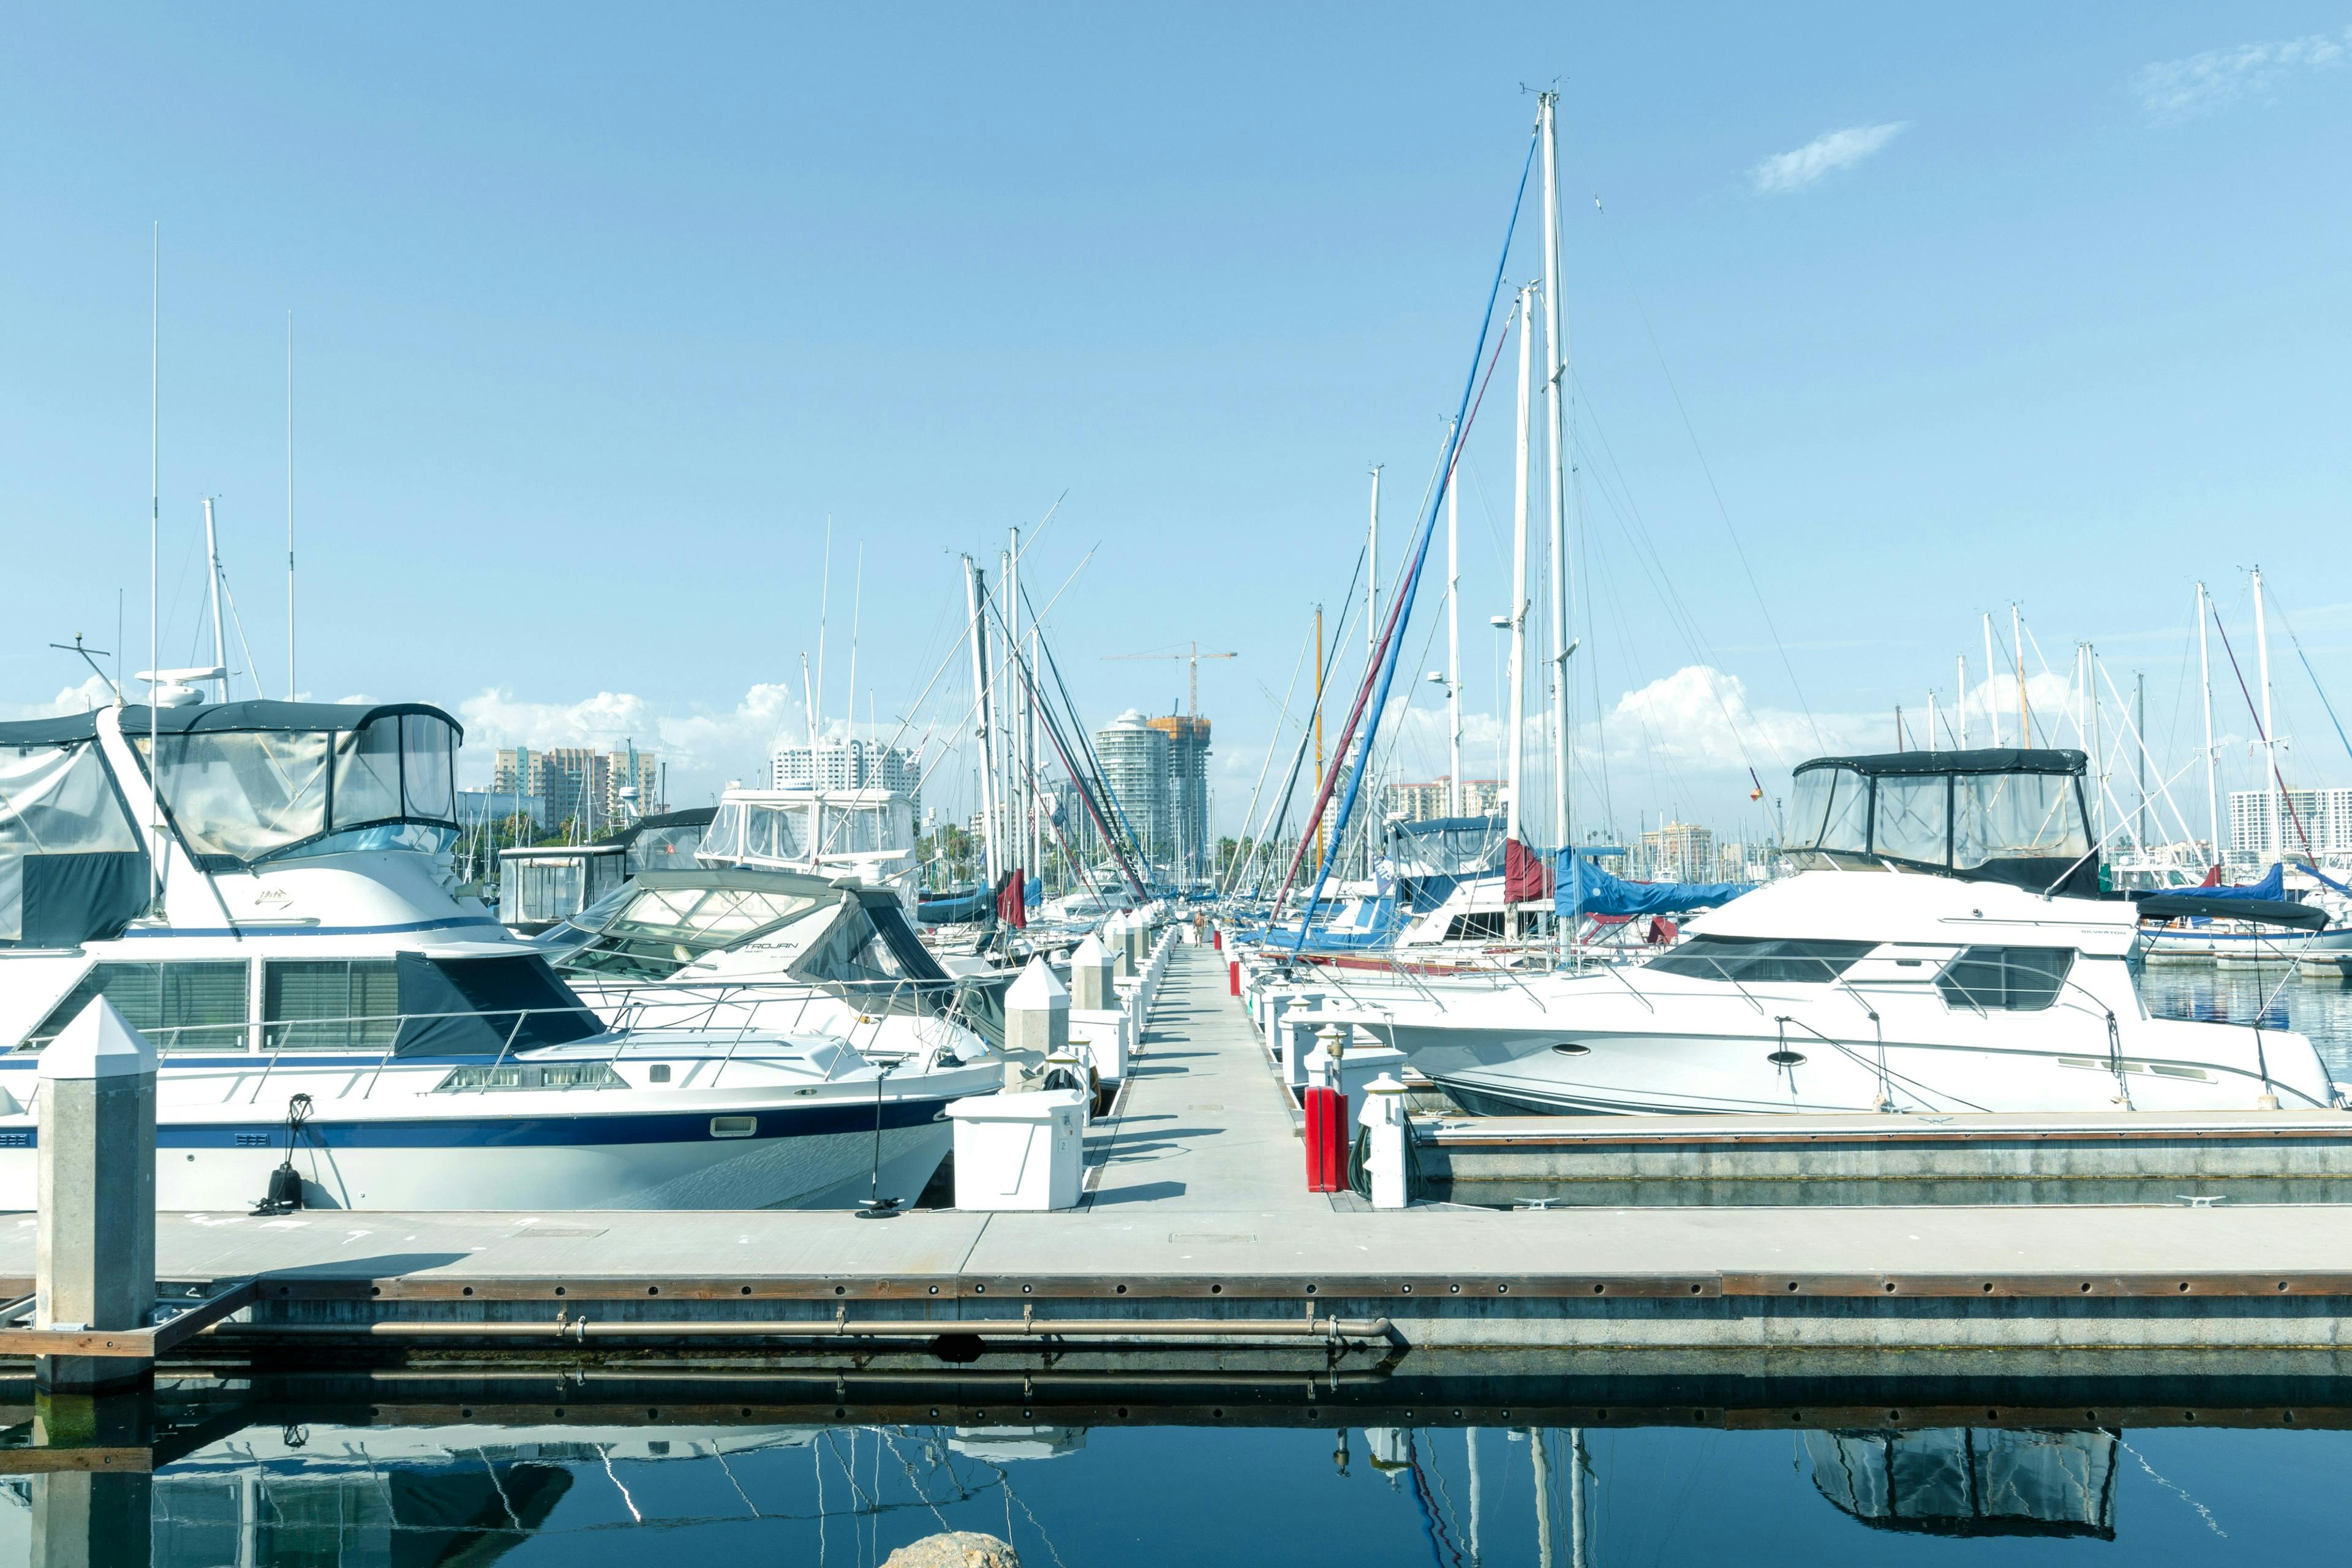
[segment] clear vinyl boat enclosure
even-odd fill
[[[457,833],[453,759],[463,732],[447,713],[422,704],[343,705],[268,701],[117,711],[132,760],[156,781],[162,815],[202,872],[238,871],[286,858],[383,847],[439,848]],[[0,725],[0,946],[58,947],[115,937],[147,906],[152,878],[140,830],[103,754],[96,712]]]
[[[2084,795],[2086,754],[2075,750],[1990,748],[1814,759],[1797,767],[1786,826],[1787,852],[1801,868],[1865,868],[1883,862],[1969,879],[2001,882],[2038,890],[2095,898],[2099,892],[2099,869]]]

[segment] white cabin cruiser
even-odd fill
[[[2139,909],[2126,898],[2102,898],[2082,797],[2080,752],[1980,751],[1816,760],[1798,769],[1790,832],[1806,869],[1690,921],[1687,939],[1643,966],[1389,994],[1349,1011],[1468,1110],[1495,1113],[1949,1111],[2181,1110],[2334,1107],[2340,1093],[2305,1036],[2248,1026],[2150,1017],[2134,984]]]
[[[280,1162],[291,1162],[310,1206],[415,1209],[818,1206],[919,1194],[949,1146],[948,1101],[999,1085],[1002,1067],[940,1054],[877,1063],[829,1028],[611,1028],[476,900],[453,894],[455,721],[425,705],[258,703],[119,709],[0,727],[0,1206],[31,1207],[39,1123],[38,1051],[100,995],[158,1047],[159,1203],[169,1208],[246,1208],[266,1195]],[[148,789],[149,752],[161,752],[160,801]]]
[[[727,789],[695,852],[701,863],[796,870],[893,890],[912,915],[916,908],[919,863],[913,805],[908,795],[887,789],[793,786],[771,790]]]

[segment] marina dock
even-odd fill
[[[1542,1349],[1635,1353],[1676,1362],[1760,1351],[1859,1355],[1988,1351],[2055,1366],[2072,1353],[2133,1350],[2142,1369],[2194,1366],[2223,1352],[2285,1352],[2332,1372],[2352,1320],[2352,1228],[2338,1209],[2237,1205],[1496,1209],[1442,1204],[1377,1213],[1352,1194],[1308,1194],[1286,1098],[1209,950],[1177,946],[1118,1102],[1088,1133],[1087,1198],[1068,1213],[917,1211],[877,1221],[845,1213],[743,1212],[165,1214],[158,1218],[157,1271],[194,1303],[239,1290],[236,1310],[170,1352],[202,1359],[479,1353],[925,1352],[952,1359],[1119,1347],[1316,1347],[1327,1355]],[[27,1215],[0,1233],[0,1267],[14,1295],[29,1293],[35,1226]],[[26,1331],[0,1331],[0,1352],[31,1350]]]

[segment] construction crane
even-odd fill
[[[1157,652],[1104,657],[1106,660],[1178,659],[1186,661],[1189,666],[1189,714],[1196,719],[1199,715],[1198,689],[1198,664],[1204,659],[1234,658],[1239,656],[1232,652],[1202,652],[1196,642],[1187,642],[1185,652]]]

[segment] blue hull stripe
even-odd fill
[[[329,1150],[503,1148],[568,1146],[609,1146],[715,1142],[874,1131],[877,1117],[871,1103],[841,1102],[805,1110],[497,1118],[482,1117],[344,1122],[311,1121],[303,1126],[300,1140],[303,1148]],[[163,1150],[284,1150],[284,1124],[244,1123],[167,1123],[158,1126],[158,1146]],[[949,1099],[940,1099],[884,1103],[880,1120],[886,1131],[940,1123]],[[714,1118],[752,1114],[757,1131],[741,1139],[714,1139],[709,1129]],[[0,1150],[37,1147],[37,1130],[0,1131]]]

